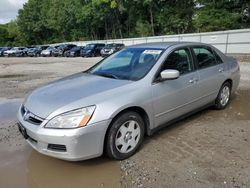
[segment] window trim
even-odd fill
[[[180,73],[180,77],[188,74],[197,71],[197,67],[195,62],[194,61],[193,53],[190,47],[191,46],[181,46],[183,47],[178,47],[171,50],[166,57],[165,57],[160,66],[157,70],[153,78],[152,84],[156,84],[159,83],[164,82],[167,80],[161,81],[157,80],[157,75],[159,75],[160,71],[162,68],[165,62],[169,56],[171,54],[175,51],[183,49],[187,49],[189,51],[192,65],[193,65],[193,70],[187,73],[181,74]]]
[[[217,65],[223,64],[224,62],[220,55],[213,49],[212,50],[216,58]],[[219,63],[217,58],[216,55],[219,57],[222,63]]]

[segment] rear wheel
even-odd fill
[[[126,112],[117,117],[113,123],[112,123],[110,128],[107,134],[106,147],[106,152],[109,157],[118,160],[122,160],[127,158],[133,155],[138,149],[143,141],[145,129],[144,127],[144,123],[141,117],[138,113],[134,112]]]
[[[217,97],[215,101],[215,108],[219,110],[222,109],[224,109],[228,104],[230,100],[231,94],[231,84],[229,82],[225,82],[222,86]]]

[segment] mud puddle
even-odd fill
[[[8,149],[0,149],[0,160],[3,161],[0,165],[0,187],[7,188],[17,187],[20,188],[36,188],[40,187],[47,188],[53,188],[58,187],[62,188],[83,187],[92,187],[90,188],[101,187],[115,188],[119,187],[120,181],[120,170],[118,162],[113,161],[103,158],[99,158],[91,160],[79,162],[69,162],[56,159],[42,155],[32,149],[27,145],[24,148],[16,151],[8,151]]]
[[[120,184],[120,166],[118,162],[107,159],[103,157],[95,159],[79,162],[69,162],[45,156],[32,149],[25,141],[19,132],[16,125],[15,126],[17,112],[22,100],[20,99],[0,99],[0,175],[0,188],[36,188],[40,187],[47,188],[53,188],[58,187],[62,188],[81,187],[92,187],[90,188],[100,187],[117,188]]]
[[[14,121],[16,120],[17,113],[22,101],[22,99],[0,99],[0,124],[3,124],[7,122]]]

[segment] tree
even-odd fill
[[[232,29],[237,29],[249,27],[249,24],[246,24],[242,22],[243,14],[243,7],[247,5],[247,1],[241,0],[224,0],[212,1],[204,0],[200,0],[196,2],[203,5],[203,8],[199,8],[193,18],[193,22],[195,27],[197,31],[207,32],[210,31],[214,31]]]
[[[246,28],[250,28],[250,4],[249,0],[219,0],[215,1],[203,0],[159,0],[157,1],[151,0],[60,0],[29,0],[19,12],[18,16],[16,21],[0,26],[0,32],[1,44],[16,45],[20,44],[25,45],[45,44],[69,41],[88,40],[107,39],[160,35],[171,34],[178,34],[194,32],[201,32],[233,29]]]

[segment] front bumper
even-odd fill
[[[76,57],[77,55],[78,54],[74,52],[70,52],[69,55],[71,57]]]
[[[92,51],[88,52],[83,51],[85,52],[81,52],[81,56],[84,57],[88,57],[92,56],[93,52],[92,54]]]
[[[105,136],[110,120],[102,121],[94,124],[88,125],[86,127],[74,129],[54,129],[44,128],[44,125],[49,121],[45,119],[41,125],[35,125],[23,120],[22,114],[19,109],[18,116],[18,120],[20,125],[24,128],[26,132],[28,137],[26,139],[29,144],[36,150],[41,153],[49,156],[65,160],[72,161],[78,161],[92,158],[97,157],[102,155]],[[52,144],[53,145],[65,146],[65,151],[54,149],[52,149],[48,146]]]
[[[27,55],[31,57],[33,57],[39,55],[39,53],[37,52],[27,52]]]
[[[15,53],[4,53],[5,58],[6,57],[10,57],[15,56]]]
[[[106,57],[111,55],[115,52],[109,51],[101,51],[101,55],[102,57]]]
[[[41,56],[47,57],[45,56],[51,56],[52,54],[52,52],[50,51],[43,51],[42,53],[41,51]]]

